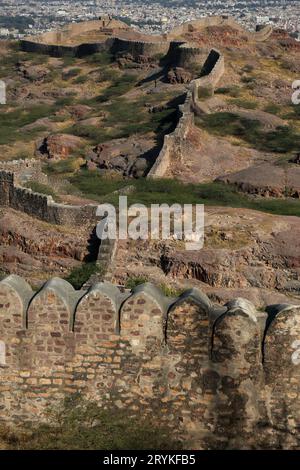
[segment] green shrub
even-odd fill
[[[53,175],[62,175],[73,174],[75,170],[76,171],[78,167],[77,158],[68,157],[70,158],[63,160],[62,160],[55,162],[50,162],[46,164],[43,170],[46,174]]]
[[[87,262],[78,267],[74,268],[69,275],[65,277],[65,280],[69,282],[76,289],[81,289],[83,285],[87,282],[92,275],[96,274],[100,274],[104,271],[103,270],[99,265],[94,262]]]
[[[238,137],[244,140],[254,148],[264,151],[269,151],[279,153],[286,153],[296,151],[300,145],[300,134],[296,132],[289,126],[279,126],[273,131],[266,132],[262,130],[260,121],[242,118],[232,113],[224,112],[219,113],[214,113],[205,116],[200,120],[196,118],[196,124],[215,134],[224,136],[229,135]]]
[[[137,78],[135,75],[127,74],[123,74],[123,75],[115,79],[111,85],[97,98],[98,102],[103,103],[115,97],[121,96],[131,90],[137,82]]]
[[[71,69],[70,69],[64,72],[63,71],[62,77],[64,80],[68,80],[72,78],[77,77],[81,72],[81,68],[76,67]]]
[[[130,277],[126,280],[125,287],[132,290],[133,289],[139,285],[145,284],[148,280],[146,277],[142,276],[137,276],[135,277]]]
[[[66,67],[71,66],[75,64],[77,59],[74,56],[70,55],[65,55],[62,59],[63,63],[63,67]]]
[[[264,111],[267,112],[271,114],[278,115],[280,113],[281,109],[282,108],[278,105],[273,103],[269,103],[269,104],[265,106]]]
[[[98,52],[91,55],[86,58],[86,62],[91,64],[108,65],[112,63],[114,59],[112,54],[108,53],[110,52],[102,51],[104,52]]]
[[[83,76],[80,76],[74,79],[73,82],[73,83],[78,84],[83,84],[87,82],[88,81],[88,77],[85,75],[81,75]]]
[[[256,109],[258,105],[257,104],[256,102],[242,99],[230,99],[229,102],[231,104],[242,108],[249,109]]]
[[[141,450],[180,449],[181,445],[174,438],[170,431],[158,424],[161,420],[158,412],[149,418],[133,417],[129,410],[123,411],[116,409],[111,411],[103,409],[95,402],[83,399],[79,393],[66,396],[63,401],[55,406],[46,408],[48,422],[37,425],[28,425],[18,432],[11,432],[7,429],[2,432],[1,438],[6,442],[10,449],[55,450]]]
[[[162,282],[159,286],[165,296],[170,297],[179,297],[184,291],[184,289],[178,289],[167,285],[163,283]]]
[[[241,92],[241,88],[237,86],[234,86],[230,87],[221,87],[217,89],[216,89],[215,93],[229,95],[233,97],[237,97],[239,96]]]

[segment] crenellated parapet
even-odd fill
[[[19,181],[20,175],[18,171],[21,166],[17,166],[17,173],[10,171],[0,170],[0,206],[9,207],[16,210],[24,212],[32,216],[50,223],[59,225],[80,226],[84,223],[88,223],[95,222],[96,218],[96,212],[97,206],[91,204],[80,206],[63,204],[55,202],[51,196],[35,192],[28,188],[19,185]],[[15,169],[11,166],[12,170]]]
[[[49,281],[37,292],[33,292],[29,285],[20,277],[12,275],[0,282],[0,405],[5,412],[1,418],[16,424],[19,419],[41,419],[47,405],[55,403],[68,393],[78,392],[108,408],[126,408],[129,414],[159,415],[162,422],[201,448],[230,448],[242,445],[252,447],[279,445],[284,431],[293,436],[300,421],[298,399],[300,389],[299,330],[300,306],[286,305],[272,306],[263,311],[257,311],[251,303],[244,299],[236,299],[224,306],[214,305],[204,293],[194,288],[175,298],[166,297],[157,287],[148,283],[137,287],[131,291],[120,289],[109,283],[99,283],[86,290],[77,291],[67,282],[56,278]],[[290,445],[297,448],[294,437]]]

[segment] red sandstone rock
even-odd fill
[[[39,146],[38,150],[41,155],[46,157],[50,159],[62,159],[66,158],[71,155],[83,145],[82,139],[76,136],[71,135],[67,134],[55,134],[49,136],[45,138]]]

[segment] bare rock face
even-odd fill
[[[63,228],[57,229],[57,227],[27,216],[28,215],[10,210],[1,210],[0,233],[0,256],[1,268],[7,273],[12,273],[24,276],[27,279],[35,284],[39,285],[42,280],[54,276],[67,274],[70,270],[77,266],[90,255],[89,239],[92,231],[92,227],[84,226],[79,229]]]
[[[177,67],[170,70],[167,75],[167,79],[169,83],[174,84],[178,84],[178,83],[182,84],[189,83],[192,79],[192,74],[183,68]]]
[[[78,149],[83,145],[82,139],[76,136],[65,134],[54,134],[50,135],[37,144],[37,152],[40,156],[45,157],[51,159],[64,159],[68,157],[74,153]]]

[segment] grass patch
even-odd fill
[[[108,52],[105,51],[101,52],[95,53],[87,57],[85,60],[88,64],[95,64],[104,65],[108,65],[112,63],[114,59],[113,55]]]
[[[220,94],[228,95],[233,97],[237,97],[239,96],[241,92],[241,88],[237,86],[233,86],[229,87],[221,87],[215,90],[215,93]]]
[[[30,131],[19,130],[24,126],[31,124],[37,120],[48,116],[54,112],[56,108],[54,106],[42,105],[36,105],[25,108],[17,108],[12,111],[5,112],[5,107],[0,116],[0,145],[3,145],[11,143],[15,141],[23,140],[28,141],[35,137],[43,128],[37,128]]]
[[[281,107],[278,105],[274,103],[270,103],[264,107],[264,111],[270,113],[270,114],[279,115],[281,111]]]
[[[126,280],[125,287],[126,289],[130,289],[131,290],[138,286],[144,284],[148,282],[148,280],[146,277],[142,276],[137,276],[135,277],[130,277]]]
[[[252,120],[240,117],[232,113],[226,112],[222,112],[220,113],[214,113],[205,116],[201,119],[196,119],[196,124],[201,127],[214,134],[222,136],[232,136],[240,138],[258,150],[279,153],[287,153],[298,150],[300,146],[300,134],[295,132],[290,126],[278,126],[275,131],[263,132],[261,124],[258,120]]]
[[[170,205],[174,203],[187,204],[203,204],[211,206],[224,206],[240,208],[247,208],[275,214],[300,216],[300,200],[278,199],[249,198],[246,194],[238,192],[233,186],[215,182],[203,184],[185,184],[176,180],[166,179],[160,179],[150,180],[142,178],[135,180],[130,179],[130,184],[134,186],[136,190],[128,195],[128,204],[141,203],[147,206],[151,204],[161,204],[166,203]],[[118,195],[111,193],[129,184],[127,179],[119,180],[112,180],[106,179],[95,172],[82,171],[70,180],[73,185],[89,198],[100,202],[103,201],[111,203],[118,207]]]
[[[72,157],[68,158],[68,159],[55,162],[48,163],[44,166],[43,170],[46,174],[51,175],[68,175],[72,174],[77,170],[78,170],[81,162],[79,162],[77,158],[70,158]]]
[[[114,79],[112,83],[97,99],[98,103],[103,103],[108,101],[112,99],[123,95],[132,89],[136,84],[138,80],[135,75],[128,74],[124,74]]]
[[[249,109],[256,109],[258,105],[257,104],[256,102],[243,99],[230,99],[229,102],[231,104],[242,108]]]
[[[37,193],[43,194],[52,197],[54,201],[59,202],[61,201],[61,199],[51,187],[45,184],[40,183],[36,181],[31,181],[23,185],[27,188],[28,188]]]
[[[213,89],[210,87],[199,87],[198,90],[198,97],[201,101],[201,99],[205,99],[209,98],[213,96]]]

